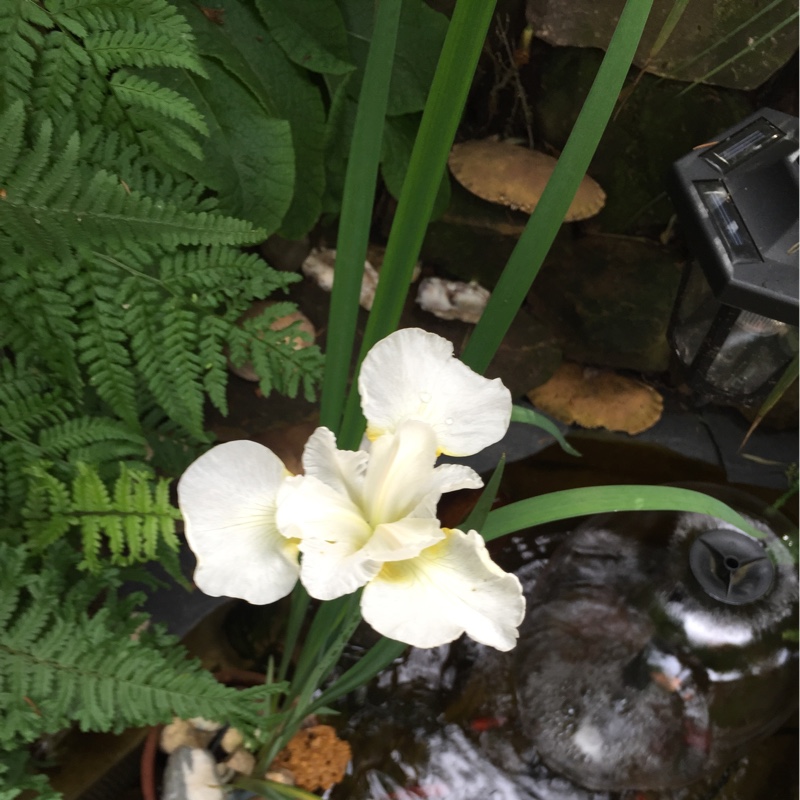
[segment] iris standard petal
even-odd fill
[[[482,538],[474,531],[445,530],[446,537],[413,559],[385,564],[378,575],[367,584],[362,595],[361,608],[364,619],[381,634],[413,646],[429,648],[450,642],[464,632],[478,642],[505,651],[512,649],[516,644],[517,628],[523,619],[525,604],[520,583],[516,576],[504,572],[491,561]]]
[[[371,561],[362,549],[373,532],[360,510],[347,494],[339,492],[313,476],[299,476],[285,480],[279,493],[276,519],[278,527],[284,535],[297,539],[302,556],[300,574],[301,582],[312,597],[327,600],[347,594],[361,587],[379,571],[380,563]]]
[[[368,520],[373,526],[386,522],[394,522],[406,516],[420,504],[436,488],[431,484],[436,456],[436,441],[433,429],[423,422],[408,420],[399,424],[395,432],[382,436],[372,443],[363,488],[363,510]]]
[[[214,447],[190,465],[178,482],[178,500],[185,522],[185,536],[198,561],[194,577],[195,583],[205,594],[240,598],[255,604],[271,603],[288,594],[296,583],[299,570],[296,543],[281,535],[275,524],[275,506],[278,489],[288,473],[283,464],[268,448],[252,441],[235,441]]]
[[[277,527],[284,536],[302,541],[315,540],[346,544],[354,551],[360,549],[370,536],[371,530],[360,509],[346,494],[337,491],[314,476],[295,476],[284,481],[278,494],[276,519]]]
[[[335,435],[326,427],[318,427],[305,444],[302,461],[305,474],[316,478],[342,494],[347,494],[355,503],[359,503],[361,498],[361,489],[369,458],[368,452],[362,451],[337,450]]]
[[[428,423],[435,431],[438,451],[450,455],[461,456],[474,454],[502,438],[509,425],[512,404],[510,393],[499,379],[489,380],[477,374],[453,356],[453,346],[447,339],[421,329],[409,328],[394,332],[373,346],[362,363],[358,383],[362,409],[367,420],[367,434],[371,440],[394,431],[403,420],[413,419]]]

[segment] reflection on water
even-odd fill
[[[797,577],[779,537],[780,520],[759,525],[768,535],[759,548],[770,555],[770,579],[747,577],[746,558],[713,553],[692,571],[689,554],[696,537],[725,526],[709,518],[685,514],[620,514],[590,519],[569,535],[512,538],[504,555],[517,559],[517,571],[527,591],[529,608],[516,651],[503,655],[466,640],[431,651],[416,650],[348,703],[342,730],[356,754],[352,774],[332,793],[332,800],[418,800],[423,797],[456,800],[752,800],[768,796],[752,785],[754,768],[774,775],[775,766],[749,754],[753,744],[775,732],[796,707],[797,647],[781,635],[797,623]],[[796,767],[770,779],[769,800],[796,797]],[[710,581],[718,579],[737,584],[739,602],[722,601]],[[797,746],[795,737],[777,735],[768,741],[769,749]],[[741,498],[721,498],[743,510]]]

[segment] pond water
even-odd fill
[[[495,558],[522,579],[530,607],[517,650],[504,655],[466,640],[429,651],[415,650],[345,704],[339,732],[354,746],[353,772],[329,794],[331,800],[415,800],[422,797],[461,800],[729,800],[797,797],[797,718],[789,721],[797,702],[797,646],[781,634],[797,624],[797,583],[795,565],[776,565],[766,577],[751,567],[736,575],[748,557],[738,550],[740,534],[727,531],[719,548],[735,548],[692,569],[692,543],[718,526],[705,517],[673,514],[619,514],[577,523],[546,526],[495,543]],[[741,603],[720,602],[703,571],[722,569],[725,580],[738,586]],[[746,513],[768,513],[764,502],[729,489],[710,489]],[[784,519],[770,517],[769,545],[780,562],[783,536],[792,526]],[[513,465],[506,486],[527,482],[533,475],[524,465]],[[362,651],[355,645],[348,656],[356,660]]]
[[[794,525],[767,509],[781,491],[727,486],[720,470],[657,447],[589,439],[571,440],[584,456],[576,460],[554,447],[507,467],[501,491],[502,501],[578,486],[619,483],[664,483],[679,478],[718,496],[754,519],[766,515],[771,567],[763,568],[764,549],[722,531],[709,518],[675,514],[618,514],[542,526],[490,543],[494,559],[521,578],[530,606],[517,649],[505,655],[463,638],[449,646],[411,651],[372,683],[342,700],[339,717],[328,719],[351,744],[354,755],[349,775],[325,797],[332,800],[766,800],[797,798],[797,645],[782,633],[797,626],[797,566],[782,564],[784,538]],[[260,616],[263,638],[279,642],[278,618],[246,604],[230,615],[228,632],[254,632]],[[359,630],[340,667],[345,670],[376,638],[370,630]],[[467,513],[471,497],[453,496],[450,507],[439,510],[452,526]],[[783,509],[796,521],[796,508]]]

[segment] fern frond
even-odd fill
[[[83,416],[51,426],[41,431],[38,441],[44,457],[49,459],[64,458],[71,462],[84,461],[98,465],[130,458],[143,459],[146,454],[146,439],[128,424],[111,418]]]
[[[78,185],[54,197],[48,176],[51,169],[55,170],[66,155],[60,154],[49,161],[45,155],[49,138],[45,125],[36,150],[9,174],[0,175],[0,185],[5,186],[6,194],[0,202],[0,232],[11,240],[18,239],[37,252],[50,252],[60,256],[68,242],[85,242],[96,247],[110,246],[123,247],[131,242],[160,244],[169,247],[196,244],[242,244],[258,241],[263,234],[244,221],[206,212],[188,212],[173,204],[149,197],[125,187],[119,178],[102,169],[92,174],[84,169],[71,177]],[[47,202],[39,205],[32,202],[32,197],[48,196]],[[47,187],[35,186],[34,178],[41,174]],[[49,231],[59,235],[46,238]]]
[[[52,31],[45,39],[40,51],[38,67],[31,83],[30,102],[33,115],[44,114],[55,120],[72,110],[77,96],[80,91],[82,106],[91,107],[92,103],[87,94],[87,84],[91,83],[86,74],[91,61],[85,50],[63,31]]]
[[[233,363],[239,366],[249,361],[260,379],[259,388],[266,397],[274,390],[293,398],[299,393],[301,384],[305,398],[312,401],[315,397],[315,384],[319,379],[323,365],[323,357],[316,346],[295,349],[294,342],[295,337],[304,338],[308,335],[297,330],[297,323],[277,331],[271,329],[270,325],[277,319],[295,310],[294,304],[278,303],[267,308],[260,316],[245,321],[241,327],[235,326],[229,330],[230,357]]]
[[[33,73],[33,65],[44,39],[43,31],[53,27],[49,17],[37,4],[26,0],[5,0],[0,6],[0,105],[4,105],[17,98],[24,97],[28,90]]]
[[[202,368],[195,346],[198,336],[196,328],[197,318],[189,312],[174,306],[163,306],[154,302],[147,302],[140,287],[136,287],[137,298],[131,303],[125,317],[126,325],[131,334],[131,344],[139,373],[153,395],[172,418],[179,421],[195,436],[202,436],[203,402],[202,383]]]
[[[4,143],[0,151],[0,176],[8,175],[19,157],[22,149],[25,120],[24,103],[20,100],[11,104],[0,116],[0,142]]]
[[[35,432],[45,426],[66,422],[74,412],[74,406],[59,388],[51,386],[45,378],[35,370],[17,367],[8,359],[0,358],[0,432],[16,437],[28,438],[33,436]]]
[[[25,533],[32,547],[41,552],[75,527],[82,542],[83,558],[82,567],[97,573],[106,563],[123,566],[154,559],[160,542],[175,551],[179,545],[175,530],[175,522],[181,513],[171,505],[169,499],[169,482],[163,479],[151,483],[148,473],[121,464],[119,474],[110,491],[95,468],[79,462],[76,475],[70,487],[55,477],[43,466],[30,467],[31,487],[23,513]],[[103,551],[108,551],[108,559],[100,558]]]
[[[202,325],[202,334],[197,353],[203,373],[202,378],[204,391],[214,405],[223,415],[227,416],[228,408],[226,390],[228,380],[227,359],[225,354],[227,335],[232,324],[219,317],[208,316]]]
[[[213,247],[206,249],[180,250],[160,259],[160,276],[165,285],[182,294],[196,295],[198,304],[207,308],[214,308],[233,298],[256,299],[266,298],[274,292],[285,288],[301,279],[299,274],[272,269],[257,255],[244,253],[230,248]]]
[[[30,797],[30,793],[34,791],[36,800],[63,800],[63,795],[50,786],[48,776],[34,773],[31,755],[27,748],[20,747],[11,751],[0,752],[0,800],[15,800],[23,796]]]
[[[27,257],[20,256],[15,263],[0,263],[0,276],[4,289],[0,302],[0,345],[10,346],[17,354],[30,357],[32,361],[43,360],[75,392],[83,385],[75,358],[73,338],[77,332],[72,297],[67,287],[70,281],[79,281],[77,263],[70,259],[68,250],[65,259],[59,262],[52,257],[31,254]],[[0,218],[2,215],[2,206],[0,201]]]
[[[202,116],[190,101],[176,92],[155,82],[120,69],[111,77],[110,88],[123,107],[145,109],[157,112],[165,118],[183,122],[204,135],[208,135],[208,128]]]
[[[80,311],[80,335],[76,341],[78,358],[86,370],[90,383],[102,400],[134,430],[139,428],[137,404],[136,380],[133,364],[127,344],[129,335],[124,326],[124,315],[118,301],[119,276],[111,271],[101,259],[93,258],[86,263],[90,286],[87,302]]]
[[[106,70],[127,66],[133,66],[141,68],[163,66],[186,69],[201,74],[205,73],[191,48],[176,46],[176,40],[168,34],[155,30],[140,30],[136,31],[115,29],[95,32],[84,39],[84,45],[88,53]]]
[[[169,36],[180,42],[191,40],[191,30],[187,22],[174,6],[164,0],[46,0],[45,6],[57,24],[70,30],[77,35],[82,37],[95,30],[110,31],[137,27],[149,31],[157,31]]]
[[[105,607],[90,617],[51,602],[55,565],[46,561],[39,566],[21,557],[20,552],[0,543],[0,619],[6,622],[0,629],[0,746],[6,749],[76,722],[82,730],[113,731],[166,721],[174,715],[226,720],[246,730],[257,726],[269,695],[284,688],[276,683],[241,691],[220,685],[196,661],[188,659],[178,640],[159,631],[132,636],[139,620],[128,613],[127,619]]]

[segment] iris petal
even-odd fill
[[[367,434],[373,440],[385,433],[393,433],[402,421],[412,419],[428,423],[435,432],[438,451],[449,455],[460,456],[474,454],[502,438],[510,423],[511,395],[499,379],[489,380],[477,374],[453,356],[453,345],[444,338],[420,329],[410,328],[396,331],[374,345],[363,361],[358,383],[363,411],[368,423]]]
[[[381,634],[421,648],[433,647],[452,641],[464,632],[478,642],[506,652],[516,645],[517,628],[523,619],[525,604],[520,583],[516,576],[504,572],[490,559],[483,540],[477,532],[464,533],[457,530],[445,530],[446,537],[413,559],[385,564],[380,572],[363,590],[361,606],[364,619]]]
[[[296,543],[281,535],[275,524],[276,494],[287,473],[283,464],[269,449],[251,441],[237,441],[216,446],[195,461],[183,474],[178,485],[179,504],[184,517],[186,538],[198,561],[194,577],[195,583],[205,594],[240,598],[255,604],[271,603],[289,593],[296,582],[299,570]]]
[[[362,451],[337,450],[335,435],[326,427],[319,427],[312,434],[305,445],[302,462],[305,474],[314,477],[343,494],[347,494],[357,504],[361,500],[362,487],[369,457],[368,452]]]

